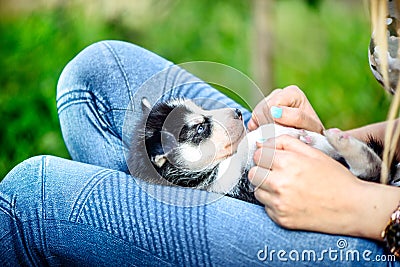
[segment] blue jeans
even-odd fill
[[[164,99],[180,97],[203,99],[205,108],[215,107],[208,99],[213,99],[225,105],[242,109],[244,118],[247,122],[252,114],[227,97],[180,68],[152,53],[129,43],[114,41],[104,41],[92,45],[83,51],[67,65],[60,77],[57,94],[57,103],[64,140],[74,161],[48,156],[40,156],[29,159],[15,167],[0,184],[0,266],[85,265],[149,265],[153,266],[178,265],[204,266],[323,265],[329,266],[342,265],[400,266],[398,262],[384,261],[386,253],[378,243],[365,239],[283,229],[270,220],[262,207],[227,197],[215,198],[215,194],[198,190],[157,186],[152,186],[152,194],[133,177],[129,175],[125,159],[126,147],[125,143],[133,133],[132,126],[140,116],[140,100],[144,95],[154,102],[160,97]],[[173,202],[177,195],[185,200],[185,205],[175,205],[159,199],[158,195]]]

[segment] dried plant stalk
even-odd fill
[[[379,69],[383,79],[383,84],[386,90],[390,92],[388,57],[388,40],[386,19],[389,12],[388,9],[387,0],[370,0],[371,12],[371,20],[374,40],[374,44],[379,47]],[[387,119],[387,124],[384,139],[384,149],[382,158],[381,179],[381,183],[387,184],[389,174],[390,166],[394,156],[400,134],[400,122],[395,126],[395,120],[398,116],[400,103],[400,82],[398,82],[396,86],[395,94],[390,107]],[[395,12],[399,15],[400,0],[396,0],[394,13]],[[399,49],[397,49],[397,58],[399,58]],[[396,25],[396,29],[398,29],[400,25]],[[399,36],[398,31],[396,36]]]
[[[387,50],[388,52],[388,43],[386,34],[387,28],[386,23],[386,19],[388,12],[387,0],[371,0],[371,18],[373,34],[373,40],[375,44],[379,49],[379,69],[381,73],[383,80],[384,87],[387,89],[389,88],[388,61]]]

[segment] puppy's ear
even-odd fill
[[[145,114],[149,114],[151,110],[151,104],[149,100],[145,97],[143,97],[141,101],[142,112]]]
[[[158,167],[161,168],[167,160],[167,158],[169,155],[178,145],[177,141],[174,135],[166,131],[161,131],[161,139],[160,146],[158,150],[160,153],[151,157],[151,161]]]

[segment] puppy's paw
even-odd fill
[[[299,139],[306,144],[311,145],[309,146],[314,146],[316,142],[315,138],[310,134],[306,131],[304,130],[300,130],[299,133]]]

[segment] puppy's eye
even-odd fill
[[[203,125],[199,124],[199,126],[198,124],[196,128],[197,134],[200,134],[204,132],[205,128]]]

